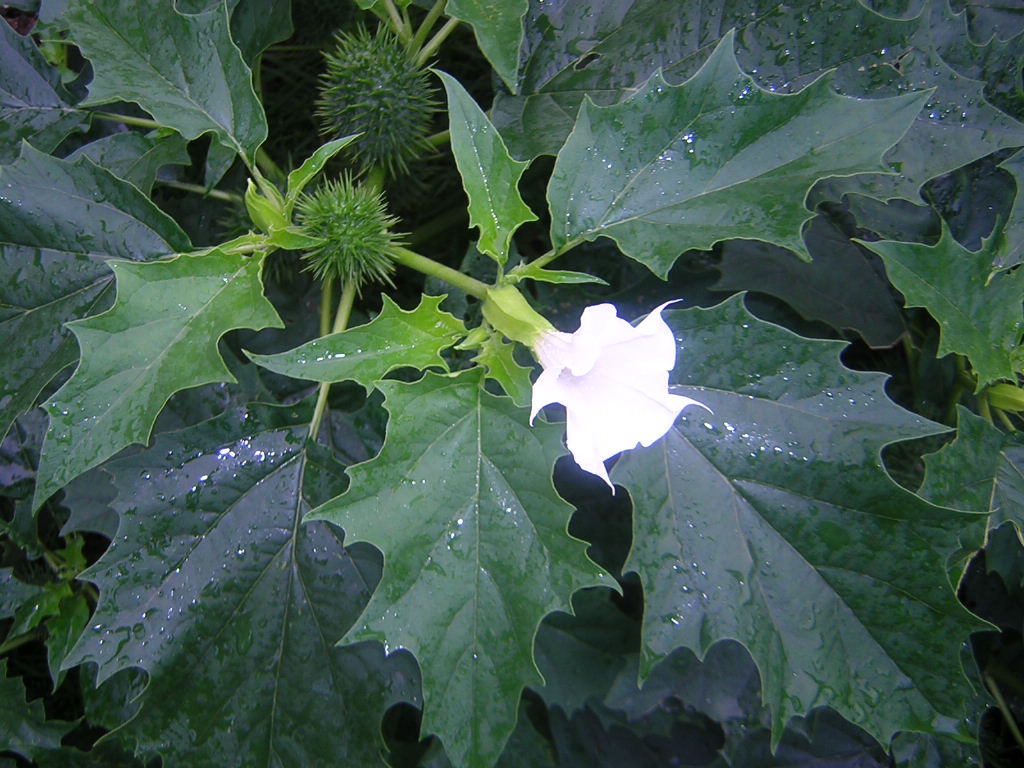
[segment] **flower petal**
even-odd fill
[[[620,317],[612,304],[588,306],[582,314],[580,328],[572,335],[556,332],[545,335],[534,348],[545,369],[534,384],[531,421],[542,407],[555,401],[565,405],[567,414],[567,445],[578,465],[612,485],[604,465],[606,459],[638,445],[649,446],[659,439],[671,428],[682,409],[690,405],[706,406],[696,400],[668,393],[669,374],[676,360],[676,341],[672,331],[660,315],[669,302],[653,310],[636,328]]]
[[[559,381],[561,373],[561,369],[546,368],[539,376],[532,386],[532,406],[530,420],[531,426],[540,409],[547,405],[558,402],[564,404],[565,392]]]
[[[574,460],[580,468],[603,479],[614,492],[614,487],[604,465],[604,458],[596,448],[599,436],[597,431],[602,426],[592,422],[586,415],[575,408],[572,412],[567,410],[566,441]]]

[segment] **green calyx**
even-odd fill
[[[351,146],[363,168],[381,167],[391,176],[403,174],[410,163],[430,149],[426,140],[431,132],[433,115],[439,110],[427,71],[416,63],[404,46],[392,33],[382,29],[372,34],[360,27],[355,33],[342,33],[337,36],[334,50],[326,54],[316,113],[324,135],[334,138],[355,134],[364,134]]]
[[[998,382],[988,387],[986,391],[990,404],[1002,410],[1017,413],[1024,412],[1024,390],[1012,384],[1002,382]]]
[[[490,325],[510,339],[532,347],[540,335],[555,331],[553,325],[545,318],[534,310],[517,288],[512,285],[500,285],[489,288],[482,309],[484,317]]]
[[[259,187],[249,178],[244,198],[245,206],[251,220],[258,229],[266,233],[271,233],[277,230],[283,229],[289,224],[285,212],[285,202],[283,197],[277,189],[270,183],[260,178]]]
[[[381,193],[344,177],[323,184],[315,193],[301,196],[297,204],[300,233],[322,242],[310,248],[302,257],[308,271],[312,271],[323,280],[339,279],[343,284],[354,283],[357,289],[370,282],[390,282],[390,274],[394,267],[395,251],[402,246],[401,236],[391,230],[397,219],[387,214]]]

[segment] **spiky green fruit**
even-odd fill
[[[427,71],[415,63],[399,40],[390,31],[380,30],[372,34],[360,27],[355,33],[340,33],[336,38],[336,47],[325,55],[326,70],[321,77],[316,112],[323,134],[332,138],[362,133],[361,138],[352,146],[363,168],[381,167],[391,176],[405,173],[409,163],[429,149],[426,139],[431,133],[432,118],[438,109]]]
[[[326,181],[315,193],[301,196],[297,204],[299,224],[304,233],[325,240],[324,244],[302,255],[306,270],[312,271],[323,280],[338,279],[344,284],[354,281],[357,289],[371,282],[389,282],[394,266],[391,255],[395,248],[402,245],[402,236],[391,231],[398,219],[388,215],[381,193],[364,185],[356,184],[348,176],[337,180]]]

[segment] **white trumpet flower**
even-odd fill
[[[694,399],[668,393],[668,377],[676,362],[676,346],[673,333],[660,315],[669,302],[655,309],[635,327],[619,317],[613,304],[588,306],[583,312],[579,329],[571,334],[552,330],[542,332],[531,345],[544,370],[533,385],[531,423],[542,407],[557,402],[565,406],[567,414],[567,445],[577,464],[583,469],[602,478],[614,490],[604,464],[604,460],[640,445],[649,446],[666,434],[682,410],[689,405],[708,407]]]

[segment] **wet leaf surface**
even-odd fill
[[[540,154],[555,154],[569,134],[585,95],[601,106],[624,101],[660,68],[668,82],[678,84],[693,75],[728,31],[734,30],[740,67],[770,91],[788,92],[803,87],[829,69],[838,68],[837,79],[870,80],[884,69],[893,47],[905,42],[916,25],[873,13],[855,0],[801,3],[799,8],[767,0],[752,3],[688,2],[667,13],[661,0],[619,0],[589,4],[558,0],[532,1],[525,23],[526,37],[519,92],[515,95],[498,92],[492,117],[516,157],[524,160]]]
[[[446,73],[436,70],[444,85],[448,98],[452,150],[469,200],[470,225],[479,228],[478,250],[491,256],[503,267],[507,261],[513,233],[524,223],[538,219],[522,200],[517,185],[528,164],[511,159],[503,140],[490,121],[457,80]]]
[[[138,715],[120,731],[142,750],[160,752],[169,763],[221,767],[225,755],[238,755],[240,764],[315,765],[373,765],[381,746],[380,719],[387,706],[401,699],[416,700],[415,670],[408,655],[385,660],[378,646],[335,647],[335,643],[359,614],[379,577],[379,557],[368,547],[345,548],[342,531],[326,523],[301,524],[303,516],[328,488],[337,493],[344,485],[343,467],[319,448],[307,444],[309,408],[255,406],[247,411],[235,411],[183,431],[159,436],[152,448],[108,466],[119,494],[114,505],[121,518],[117,535],[103,558],[82,576],[96,583],[101,599],[89,626],[64,666],[95,662],[101,683],[122,669],[143,668],[149,676]]]
[[[990,527],[994,528],[1007,521],[1013,521],[1019,530],[1024,529],[1024,442],[1019,434],[1002,432],[980,417],[960,406],[958,410],[958,430],[955,440],[937,452],[925,457],[926,473],[919,494],[933,503],[967,511],[989,513]]]
[[[190,247],[184,232],[133,186],[83,158],[70,162],[46,156],[25,145],[17,161],[0,169],[0,264],[3,276],[0,280],[0,345],[5,350],[0,362],[0,433],[5,433],[14,419],[31,406],[41,389],[61,370],[77,359],[77,345],[61,324],[101,310],[112,301],[111,272],[104,262],[111,258],[145,261]]]
[[[802,201],[813,184],[823,177],[881,169],[881,154],[902,136],[926,100],[921,94],[869,101],[836,96],[830,77],[823,77],[796,94],[780,96],[761,89],[737,67],[731,33],[725,36],[698,73],[680,86],[671,86],[657,73],[626,100],[614,106],[598,107],[585,100],[571,134],[558,155],[547,192],[552,214],[551,237],[556,251],[601,236],[612,238],[622,251],[664,278],[679,254],[688,249],[705,249],[729,237],[765,240],[808,258],[800,229],[811,214]]]
[[[117,281],[117,298],[109,312],[70,324],[82,351],[80,363],[69,381],[48,400],[45,407],[51,419],[42,451],[34,505],[38,507],[46,498],[81,473],[105,461],[127,445],[147,442],[155,419],[171,395],[180,390],[219,381],[234,381],[216,345],[228,330],[282,325],[276,311],[263,295],[261,258],[214,249],[197,255],[182,255],[169,260],[146,264],[110,262]]]
[[[377,381],[396,368],[407,366],[422,369],[434,366],[447,370],[447,364],[439,353],[456,343],[465,333],[464,325],[451,314],[438,308],[444,297],[424,296],[416,308],[408,311],[400,309],[389,297],[383,295],[383,309],[375,318],[366,324],[316,339],[291,350],[273,355],[248,354],[255,363],[273,372],[303,379],[322,382],[356,381],[368,390]]]
[[[93,163],[132,184],[145,194],[150,194],[155,179],[160,169],[167,165],[190,165],[190,160],[186,150],[186,143],[177,133],[165,136],[147,135],[135,132],[113,134],[89,143],[72,153],[67,159],[74,160],[81,156],[88,157]]]
[[[514,90],[518,77],[519,54],[523,39],[523,19],[528,9],[528,0],[451,0],[446,7],[446,14],[462,20],[472,25],[479,47],[495,71],[508,87]]]
[[[773,741],[779,738],[788,719],[827,704],[886,744],[897,729],[954,732],[970,688],[959,667],[960,644],[983,625],[959,604],[946,577],[947,559],[969,541],[977,545],[986,519],[932,506],[895,484],[882,469],[878,452],[887,443],[943,430],[893,405],[884,394],[881,375],[850,371],[838,363],[838,343],[807,340],[756,319],[734,298],[713,309],[665,312],[681,349],[672,391],[697,398],[713,409],[714,416],[686,414],[659,444],[623,455],[611,476],[628,490],[634,502],[634,545],[625,569],[639,573],[645,596],[641,674],[680,645],[702,656],[717,639],[734,638],[746,646],[760,669],[765,702],[771,712]]]
[[[141,6],[131,0],[100,0],[84,4],[71,4],[65,16],[73,39],[97,72],[89,88],[88,105],[97,105],[117,101],[135,101],[160,123],[176,130],[189,141],[211,130],[223,146],[251,160],[267,135],[267,125],[261,104],[254,93],[249,69],[229,34],[227,7],[219,4],[196,14],[180,13],[175,4],[163,2]]]
[[[22,141],[30,141],[35,148],[45,152],[52,151],[67,134],[85,125],[85,114],[70,105],[68,96],[61,85],[59,75],[46,61],[31,38],[19,35],[5,22],[0,27],[0,163],[9,163],[16,159]]]
[[[906,307],[925,307],[939,325],[941,335],[936,357],[957,353],[967,356],[977,377],[977,390],[998,379],[1014,379],[1013,355],[1019,341],[1024,322],[1021,298],[1024,293],[1024,270],[992,273],[992,264],[995,258],[992,239],[977,252],[969,251],[956,241],[944,224],[942,238],[933,246],[885,241],[864,244],[883,258],[890,281],[905,295]]]
[[[585,545],[565,532],[572,508],[558,497],[550,481],[551,466],[562,451],[559,428],[539,423],[531,429],[526,410],[483,390],[481,368],[450,376],[429,373],[417,383],[380,382],[390,417],[386,441],[378,457],[349,469],[352,485],[347,493],[320,506],[313,515],[344,527],[349,541],[367,541],[384,552],[384,570],[380,586],[344,641],[379,640],[389,652],[405,648],[414,654],[422,669],[424,698],[423,732],[438,735],[454,765],[492,765],[513,730],[522,687],[540,683],[533,659],[533,641],[538,623],[553,610],[568,610],[571,593],[583,587],[614,582],[584,555]]]

